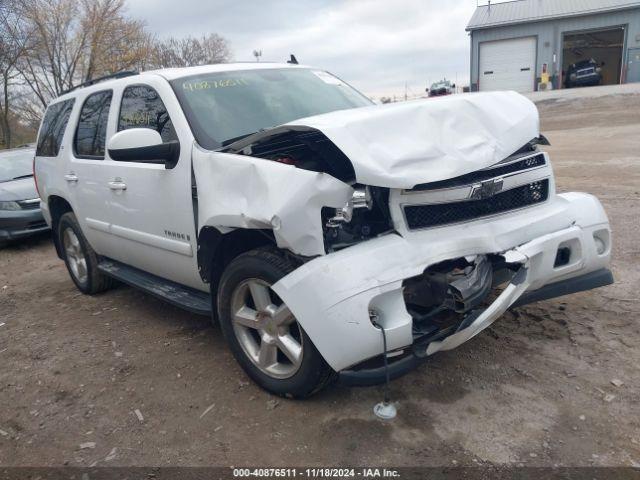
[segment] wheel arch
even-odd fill
[[[217,288],[221,277],[227,265],[236,257],[248,251],[261,247],[270,245],[277,246],[272,230],[252,229],[237,229],[227,233],[223,233],[217,228],[210,226],[205,226],[200,231],[198,237],[197,254],[198,270],[203,281],[211,285],[212,301],[212,307],[216,305]],[[218,315],[213,307],[213,316]]]
[[[60,259],[63,259],[62,250],[62,246],[60,245],[58,231],[58,226],[61,216],[68,212],[74,212],[69,202],[61,196],[53,195],[49,195],[47,202],[51,217],[51,226],[53,239],[57,254]]]

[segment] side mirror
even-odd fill
[[[175,140],[168,142],[163,142],[159,133],[155,130],[148,128],[133,128],[118,132],[112,136],[108,142],[107,149],[111,158],[117,161],[148,163],[164,163],[166,169],[171,169],[175,167],[179,158],[180,146],[179,142]]]

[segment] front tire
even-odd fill
[[[311,395],[326,386],[334,376],[333,370],[329,367],[286,305],[270,287],[296,268],[296,264],[275,249],[261,248],[240,255],[229,264],[222,276],[219,286],[217,298],[218,316],[223,334],[235,358],[248,375],[261,387],[277,395],[303,398]]]
[[[74,213],[68,212],[61,216],[57,230],[58,240],[62,250],[65,263],[70,276],[75,285],[83,294],[95,294],[112,288],[116,281],[99,271],[97,255],[83,235]]]

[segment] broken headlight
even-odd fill
[[[325,247],[328,252],[348,246],[373,237],[385,231],[390,230],[391,221],[388,206],[388,189],[365,186],[355,186],[352,197],[343,207],[335,209],[331,208],[325,208],[322,215],[325,238]]]
[[[335,215],[327,221],[326,227],[333,228],[345,223],[352,222],[354,209],[355,210],[366,208],[366,209],[371,210],[373,206],[373,201],[369,187],[358,187],[360,188],[355,188],[351,199],[341,208],[335,210]]]

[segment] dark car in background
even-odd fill
[[[590,86],[600,85],[602,78],[601,69],[601,65],[597,63],[594,59],[587,59],[571,64],[567,70],[565,77],[565,84],[566,88]]]
[[[445,79],[434,83],[433,83],[429,89],[427,89],[428,95],[430,97],[441,96],[453,94],[456,86],[449,81]]]
[[[34,180],[32,166],[35,153],[35,147],[30,145],[25,147],[8,150],[0,151],[0,245],[32,235],[49,229],[43,217],[40,207],[40,200]]]

